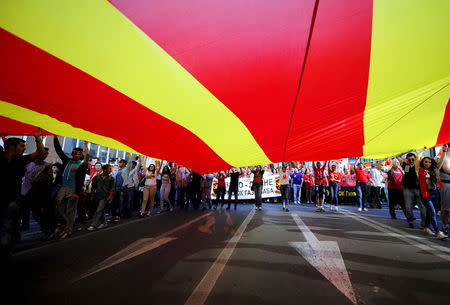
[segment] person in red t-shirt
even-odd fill
[[[307,168],[305,174],[303,178],[303,185],[305,189],[306,198],[307,202],[305,203],[310,204],[312,203],[312,193],[314,189],[314,178],[311,173],[311,169]]]
[[[403,181],[404,173],[402,169],[398,160],[394,159],[392,162],[392,168],[388,172],[388,178],[387,183],[388,191],[389,211],[392,219],[396,219],[395,208],[397,204],[400,205],[406,217],[406,212],[403,192],[404,188]]]
[[[322,167],[321,162],[317,162],[314,164],[313,162],[314,177],[316,188],[315,186],[316,193],[316,197],[317,211],[321,212],[325,211],[323,207],[324,200],[325,196],[325,187],[327,183],[327,180],[324,172],[328,164],[327,160]]]
[[[370,174],[364,167],[362,163],[361,164],[358,159],[356,163],[358,167],[355,167],[356,181],[356,191],[359,204],[358,212],[359,211],[367,211],[366,204],[367,206],[368,181],[372,181]]]
[[[329,169],[329,179],[328,177],[331,200],[331,210],[336,209],[334,210],[338,211],[339,198],[338,194],[339,190],[339,183],[341,182],[342,178],[342,174],[337,171],[336,165],[333,164]]]
[[[218,181],[218,183],[216,191],[216,199],[214,209],[217,209],[220,200],[221,205],[222,207],[224,203],[224,199],[226,191],[226,187],[225,180],[226,176],[224,172],[219,172],[221,173],[217,173],[216,177]]]

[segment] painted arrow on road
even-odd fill
[[[150,238],[143,238],[136,241],[131,244],[130,245],[104,260],[91,270],[77,278],[75,281],[77,281],[90,276],[94,274],[130,259],[137,256],[159,247],[173,240],[178,239],[173,237],[165,237],[160,239]]]
[[[306,242],[290,242],[290,245],[294,247],[300,254],[354,304],[357,304],[357,300],[346,268],[337,242],[333,241],[319,241],[297,214],[291,214],[297,225],[305,237]]]
[[[210,212],[203,215],[195,218],[184,224],[179,226],[156,237],[152,238],[142,238],[132,243],[125,248],[112,255],[101,262],[92,269],[73,280],[72,282],[75,282],[90,276],[104,270],[135,257],[157,248],[174,240],[178,238],[169,236],[180,230],[184,229],[198,221],[208,217],[213,213]]]

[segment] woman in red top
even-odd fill
[[[317,210],[315,211],[321,212],[325,211],[323,207],[324,200],[325,196],[325,187],[327,183],[327,180],[324,172],[327,166],[328,162],[327,160],[323,166],[322,167],[320,162],[316,162],[316,164],[313,163],[314,176],[315,180],[316,188],[315,186],[316,192],[316,198]]]
[[[224,203],[224,199],[226,191],[226,187],[225,180],[226,176],[225,176],[224,172],[221,172],[217,174],[216,177],[218,181],[218,185],[216,191],[216,199],[214,208],[216,210],[220,200],[221,205],[222,207]]]
[[[436,217],[435,206],[439,200],[438,183],[438,178],[436,162],[432,159],[428,157],[425,157],[420,160],[420,167],[416,165],[416,170],[418,169],[419,186],[423,204],[426,208],[426,218],[424,232],[430,235],[436,235],[436,238],[441,239],[441,240],[449,237],[439,230],[437,221]],[[430,224],[431,224],[435,232],[429,229]]]
[[[303,183],[305,190],[307,204],[311,204],[312,202],[312,192],[314,188],[314,178],[311,174],[311,170],[308,168],[305,173],[304,177],[303,178]]]
[[[341,181],[342,177],[341,173],[337,172],[336,165],[333,164],[329,169],[329,185],[331,201],[331,210],[335,210],[338,211],[339,198],[338,194],[339,190],[339,184]]]
[[[404,189],[403,184],[403,178],[404,174],[399,162],[396,158],[392,162],[392,168],[387,172],[388,178],[387,182],[388,192],[389,209],[390,213],[392,219],[396,219],[395,208],[397,204],[400,205],[406,217],[406,212],[404,200],[403,189]]]

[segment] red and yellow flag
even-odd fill
[[[386,157],[412,149],[450,142],[450,60],[450,34],[450,1],[388,0],[361,1],[357,0],[260,1],[232,0],[166,0],[71,0],[61,1],[5,0],[0,3],[0,59],[2,70],[0,86],[0,132],[25,134],[31,129],[26,124],[42,127],[51,133],[86,140],[116,149],[131,151],[182,164],[202,172],[211,172],[231,167],[294,160],[324,160],[348,157]]]

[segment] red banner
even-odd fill
[[[356,175],[354,174],[352,175],[343,175],[342,179],[340,183],[340,186],[345,187],[355,187],[356,185]]]

